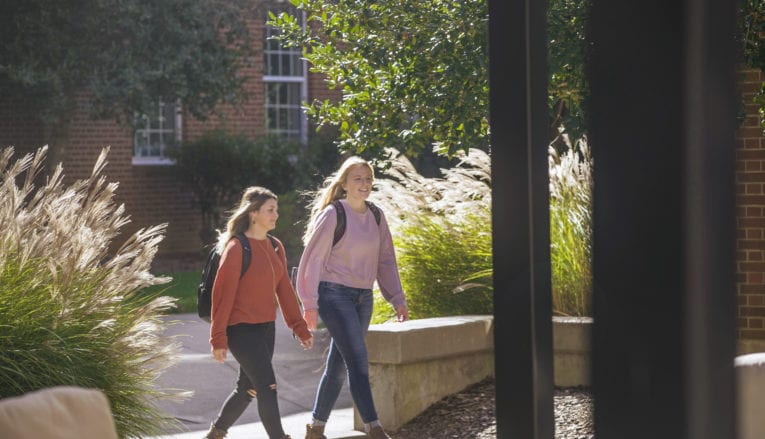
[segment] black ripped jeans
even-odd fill
[[[275,322],[253,324],[245,323],[227,326],[228,349],[240,365],[238,381],[236,387],[224,403],[214,425],[221,430],[227,431],[241,415],[255,396],[257,399],[258,413],[270,439],[280,439],[285,435],[282,427],[277,398],[276,383],[272,362],[275,340]]]

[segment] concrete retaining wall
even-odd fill
[[[380,420],[387,429],[394,431],[421,413],[434,403],[488,377],[494,376],[493,316],[459,316],[414,320],[402,323],[389,323],[370,326],[366,339],[369,353],[370,377],[372,390]],[[557,387],[589,386],[591,382],[591,336],[593,319],[588,317],[553,317],[554,382]],[[355,410],[354,428],[363,430],[363,423]]]
[[[593,322],[592,317],[553,317],[554,375],[554,385],[560,387],[568,387],[589,386],[591,382],[591,338]]]
[[[737,356],[734,363],[736,375],[737,389],[737,407],[738,439],[760,439],[765,438],[765,418],[762,413],[765,406],[765,352]]]
[[[380,420],[387,430],[395,431],[436,402],[471,385],[494,375],[493,332],[493,316],[455,316],[414,320],[402,323],[389,323],[370,326],[366,339],[369,353],[370,377],[373,395]],[[363,423],[355,410],[354,428],[363,430]]]

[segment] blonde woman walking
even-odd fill
[[[372,283],[377,282],[384,297],[394,308],[399,321],[408,320],[408,308],[400,280],[390,231],[384,213],[367,200],[371,192],[374,178],[373,167],[360,157],[350,157],[327,181],[325,187],[313,201],[310,221],[304,238],[305,246],[298,270],[297,288],[304,307],[304,317],[310,330],[315,330],[320,316],[332,337],[329,352],[314,403],[312,424],[307,425],[306,439],[325,439],[324,428],[347,375],[353,400],[365,425],[368,437],[376,439],[389,438],[380,424],[372,396],[369,380],[368,358],[365,337],[371,318],[373,307]],[[338,220],[344,222],[344,232],[341,237],[336,236]]]

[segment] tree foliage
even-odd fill
[[[548,4],[547,23],[548,45],[548,67],[549,71],[548,98],[550,125],[553,131],[553,137],[562,126],[571,138],[581,138],[586,132],[586,108],[584,104],[589,90],[584,71],[585,59],[589,45],[586,35],[586,29],[590,0],[550,0]]]
[[[763,41],[763,35],[765,35],[765,1],[761,0],[748,0],[740,2],[738,20],[738,40],[740,51],[741,61],[748,67],[765,71],[765,41]],[[762,84],[760,91],[754,96],[754,102],[758,104],[761,121],[761,126],[765,129],[765,83]]]
[[[4,98],[17,97],[35,106],[45,122],[57,122],[71,106],[76,93],[88,92],[92,96],[92,114],[102,117],[127,116],[130,121],[134,112],[144,113],[161,98],[166,102],[181,101],[185,110],[202,119],[221,101],[232,102],[241,95],[242,78],[236,72],[249,61],[250,44],[244,19],[247,15],[247,0],[4,0],[0,19],[0,93]]]
[[[333,2],[318,0],[290,0],[306,14],[307,27],[303,28],[299,20],[287,13],[272,17],[271,24],[281,29],[283,40],[289,44],[302,46],[313,71],[324,74],[330,87],[342,89],[343,98],[340,102],[318,101],[309,103],[308,112],[320,124],[340,127],[342,149],[358,153],[366,150],[380,156],[386,147],[395,147],[408,155],[430,149],[433,144],[439,146],[442,154],[452,156],[456,151],[472,148],[487,149],[489,141],[488,32],[488,11],[486,0],[440,0],[396,1],[340,0]],[[588,0],[551,0],[550,5],[550,112],[556,128],[562,123],[582,127],[581,101],[586,89],[583,72],[585,47],[584,30]]]
[[[287,13],[274,17],[271,24],[282,29],[284,41],[302,46],[313,71],[325,74],[329,87],[343,90],[342,102],[320,101],[309,103],[308,112],[322,125],[334,125],[341,129],[341,148],[358,153],[365,150],[381,154],[386,146],[396,146],[407,154],[429,148],[434,141],[450,153],[471,147],[488,147],[488,87],[487,8],[484,0],[371,1],[367,0],[340,0],[336,2],[317,0],[292,0],[293,4],[306,13],[307,31],[302,28],[299,21]]]

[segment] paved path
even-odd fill
[[[194,391],[193,396],[180,402],[164,401],[159,404],[161,408],[182,422],[185,430],[169,432],[161,439],[202,438],[235,384],[238,373],[238,365],[230,353],[224,364],[215,363],[210,352],[209,337],[209,324],[200,320],[194,313],[169,316],[171,320],[179,321],[168,328],[167,335],[176,336],[182,344],[181,358],[178,363],[164,371],[157,384],[164,388],[182,389]],[[304,437],[306,423],[310,421],[312,405],[329,342],[328,334],[324,331],[315,332],[315,342],[312,350],[306,352],[292,336],[281,317],[277,315],[276,326],[276,343],[273,363],[277,379],[279,404],[285,431],[295,439]],[[352,401],[347,384],[343,389],[328,424],[327,437],[336,439],[366,436],[352,430],[353,420]],[[229,432],[227,439],[248,438],[252,439],[267,438],[265,431],[260,423],[255,400]]]

